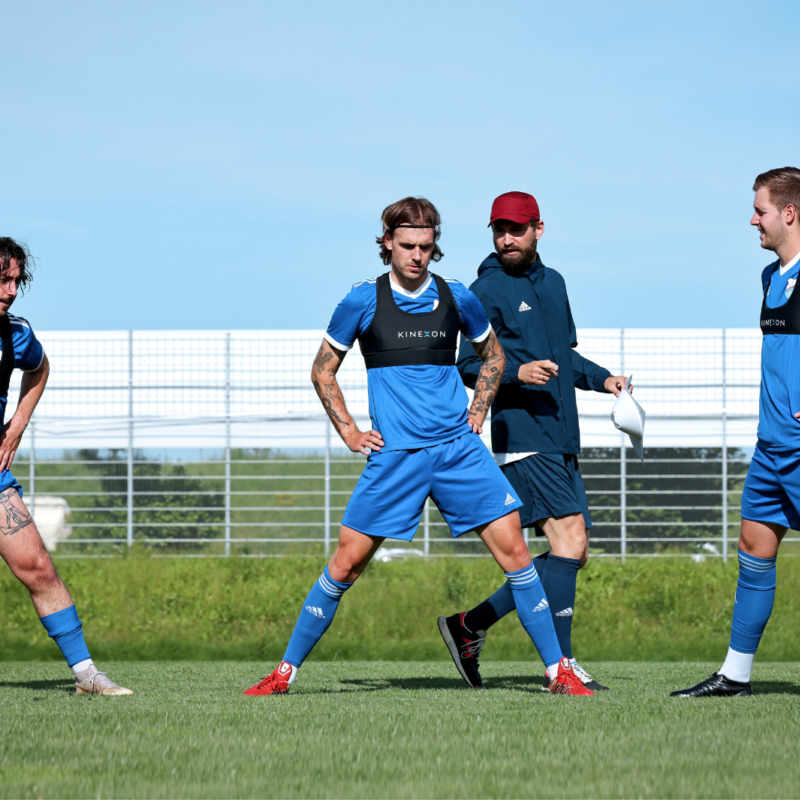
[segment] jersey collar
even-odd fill
[[[398,285],[392,278],[391,272],[389,277],[392,290],[397,293],[412,299],[416,299],[424,293],[430,286],[433,280],[432,274],[430,272],[427,279],[417,290],[411,292]]]
[[[781,276],[785,274],[797,264],[800,259],[800,252],[797,253],[793,259],[784,266],[779,268],[779,272]]]

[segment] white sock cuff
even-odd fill
[[[723,675],[730,680],[741,683],[747,683],[750,681],[755,654],[749,654],[736,651],[729,647],[725,661],[719,671],[719,674]]]
[[[556,678],[558,674],[559,667],[560,661],[546,667],[547,673],[548,673],[548,677],[552,680]]]
[[[94,661],[90,658],[74,664],[71,668],[75,676],[77,673],[82,672],[94,666],[93,662]]]

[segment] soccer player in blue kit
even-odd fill
[[[719,671],[697,685],[671,694],[679,697],[752,696],[751,673],[755,654],[773,608],[776,586],[776,562],[778,549],[787,529],[800,530],[800,291],[796,291],[800,262],[800,168],[784,167],[760,174],[755,181],[754,213],[750,224],[758,228],[762,248],[773,251],[779,258],[763,270],[761,317],[762,345],[760,402],[757,445],[743,487],[741,512],[742,520],[738,553],[739,573],[728,653]]]
[[[433,204],[422,198],[407,197],[387,207],[382,214],[383,232],[377,239],[384,264],[392,266],[389,273],[355,284],[334,313],[312,369],[313,384],[338,433],[351,451],[367,454],[367,464],[346,508],[335,553],[303,604],[283,659],[276,670],[244,693],[253,696],[287,693],[302,663],[331,624],[341,598],[361,574],[384,539],[413,540],[427,497],[432,497],[456,537],[475,529],[510,582],[520,621],[534,642],[551,678],[549,688],[553,693],[590,695],[561,654],[545,595],[522,535],[518,508],[522,505],[479,437],[504,369],[505,357],[478,299],[459,282],[428,273],[429,262],[440,260],[440,217]],[[357,338],[368,370],[369,407],[373,430],[360,432],[347,409],[335,375]],[[482,362],[471,408],[455,364],[459,332],[472,342]]]
[[[117,685],[94,665],[84,640],[82,625],[69,592],[57,574],[34,522],[22,500],[22,489],[10,469],[24,432],[43,393],[49,372],[49,361],[26,319],[8,314],[19,290],[27,286],[31,279],[31,256],[27,249],[8,237],[0,237],[0,341],[2,348],[0,363],[0,529],[0,554],[14,574],[27,589],[42,624],[61,652],[75,676],[77,694],[132,695],[132,691]],[[11,375],[15,367],[23,372],[19,400],[14,416],[4,424]]]

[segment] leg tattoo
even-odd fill
[[[4,535],[12,535],[33,522],[30,513],[24,508],[20,509],[15,506],[12,501],[12,496],[17,494],[16,489],[10,488],[0,494],[0,532]]]

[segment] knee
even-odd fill
[[[56,586],[60,581],[50,558],[46,552],[42,551],[32,555],[17,565],[14,571],[19,580],[30,590],[40,590]]]
[[[527,567],[531,562],[531,555],[528,546],[520,536],[518,541],[513,544],[506,553],[506,557],[515,564],[514,571]]]
[[[345,550],[337,549],[328,565],[328,573],[332,579],[344,583],[353,583],[360,575],[365,565],[358,562]]]

